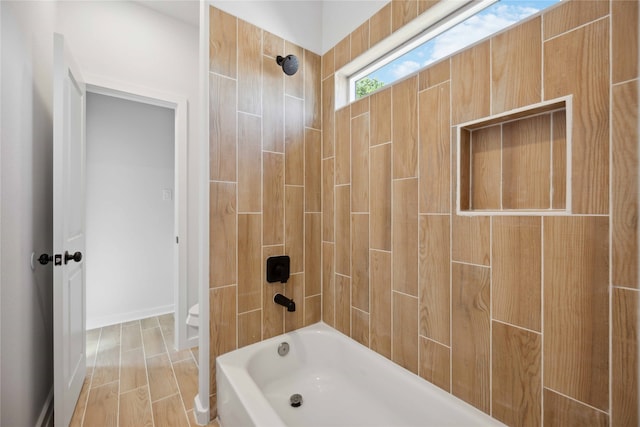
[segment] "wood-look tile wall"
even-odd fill
[[[321,253],[334,253],[322,247],[323,236],[333,235],[333,225],[327,220],[323,229],[321,205],[329,205],[321,191],[323,174],[333,183],[333,165],[322,161],[322,117],[328,113],[321,106],[321,57],[257,27],[211,6],[210,11],[210,222],[210,348],[211,394],[215,393],[215,357],[231,350],[319,321],[321,317],[321,289],[332,289],[334,284],[323,284]],[[291,257],[291,277],[287,285],[267,284],[264,276],[266,257],[285,254]],[[294,53],[299,59],[300,68],[294,76],[285,76],[274,57]],[[273,294],[282,292],[296,301],[296,312],[290,313],[273,302]]]
[[[638,1],[565,1],[544,13],[334,112],[335,70],[419,15],[433,2],[392,1],[322,57],[323,144],[322,149],[322,264],[323,320],[376,351],[507,424],[530,426],[605,425],[623,426],[638,425],[640,287],[638,277]],[[544,208],[564,209],[566,179],[570,181],[572,213],[567,216],[455,216],[456,196],[455,125],[567,95],[573,95],[572,150],[566,148],[564,114],[550,114],[529,120],[544,120],[548,134],[560,134],[542,155]],[[486,168],[473,181],[487,209],[500,209],[500,170]],[[483,146],[482,163],[504,162],[487,129],[475,136]],[[523,204],[537,204],[539,187],[527,179],[513,183],[513,195],[528,195]],[[506,167],[534,170],[530,152],[522,151]],[[571,155],[571,175],[562,173],[567,155]],[[519,198],[507,207],[519,208]]]

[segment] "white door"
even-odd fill
[[[53,126],[53,227],[54,275],[54,407],[56,426],[68,426],[81,390],[86,372],[85,335],[85,263],[83,258],[85,249],[85,203],[85,86],[68,52],[62,35],[54,34]]]

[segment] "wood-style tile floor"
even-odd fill
[[[198,387],[198,349],[177,351],[173,349],[174,334],[173,315],[169,314],[87,331],[87,375],[70,426],[79,427],[134,427],[155,426],[188,427],[196,425],[193,410],[194,400]]]

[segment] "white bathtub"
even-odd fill
[[[270,427],[291,426],[316,427],[337,426],[398,426],[504,426],[501,423],[342,334],[322,322],[299,330],[266,340],[220,356],[216,359],[218,413],[222,427],[259,426]],[[303,404],[295,408],[289,403],[292,394],[302,394]],[[278,345],[286,341],[291,348],[286,356],[278,355]]]

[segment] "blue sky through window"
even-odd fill
[[[387,84],[397,80],[460,50],[540,11],[560,1],[561,0],[500,0],[476,14],[401,56],[395,60],[364,77],[374,78]]]

